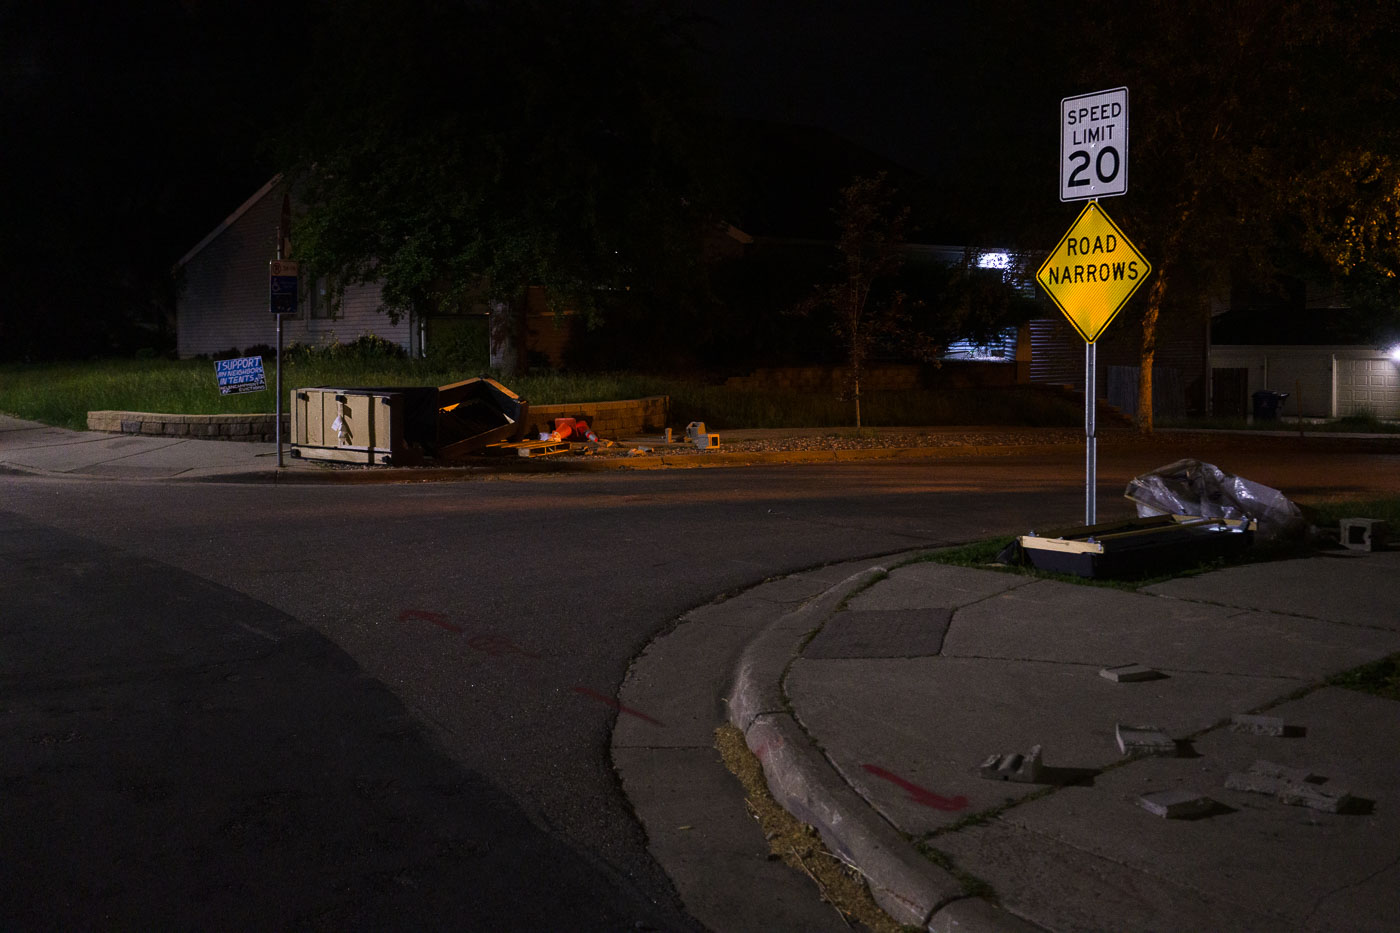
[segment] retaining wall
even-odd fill
[[[275,415],[270,413],[197,415],[148,413],[123,411],[90,411],[86,417],[89,430],[118,433],[220,440],[275,442]],[[604,438],[628,437],[664,429],[669,417],[669,396],[656,396],[631,400],[530,406],[528,415],[530,436],[552,429],[556,417],[572,417],[586,420],[595,433]],[[283,413],[283,440],[289,440],[289,414]]]

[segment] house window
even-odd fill
[[[1009,328],[983,341],[963,339],[950,342],[942,355],[943,360],[1015,361],[1017,338],[1017,328]]]
[[[330,275],[316,275],[312,270],[302,277],[302,289],[301,302],[307,310],[309,319],[335,319],[338,315],[338,297],[335,292]]]

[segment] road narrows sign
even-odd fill
[[[1150,273],[1150,264],[1096,202],[1090,201],[1037,272],[1036,279],[1087,343],[1093,343]]]

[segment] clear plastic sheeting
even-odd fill
[[[1128,483],[1125,496],[1136,503],[1139,517],[1169,514],[1254,521],[1258,538],[1267,540],[1299,536],[1307,532],[1308,524],[1297,506],[1277,490],[1228,473],[1212,464],[1192,459],[1183,459],[1136,477]]]

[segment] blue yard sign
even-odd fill
[[[277,260],[270,262],[270,311],[275,314],[297,314],[298,282],[298,263],[290,261]]]
[[[266,390],[266,385],[261,356],[248,357],[216,361],[216,375],[221,395],[246,393]]]

